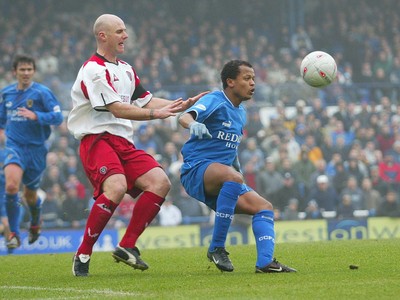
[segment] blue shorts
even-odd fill
[[[200,161],[193,164],[188,163],[184,163],[181,168],[181,182],[187,193],[192,197],[196,199],[201,202],[205,203],[207,206],[215,211],[216,208],[217,196],[206,195],[204,187],[204,174],[209,165],[215,161]],[[239,195],[242,195],[248,192],[254,190],[245,184],[242,184],[242,189]]]
[[[10,164],[17,164],[22,168],[23,172],[22,183],[28,188],[32,190],[37,190],[39,187],[41,178],[46,167],[46,163],[47,149],[44,145],[34,145],[24,146],[20,147],[15,145],[10,145],[8,144],[5,149],[5,156],[4,167]]]

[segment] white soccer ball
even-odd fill
[[[337,71],[337,66],[335,61],[333,57],[327,53],[322,51],[314,51],[305,56],[301,64],[300,69],[301,75],[305,82],[309,85],[313,87],[320,88],[324,87],[332,83],[336,79]]]

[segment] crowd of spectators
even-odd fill
[[[37,80],[47,84],[57,95],[66,113],[71,109],[70,87],[83,60],[95,50],[95,43],[91,31],[93,20],[103,12],[115,13],[125,20],[130,35],[124,56],[134,64],[144,86],[155,94],[171,98],[192,95],[199,91],[220,89],[219,71],[226,60],[239,57],[252,62],[256,72],[257,90],[253,100],[248,103],[248,124],[239,154],[246,182],[274,203],[277,219],[318,218],[333,216],[344,219],[358,212],[367,212],[368,216],[384,215],[399,216],[400,166],[400,15],[400,2],[395,0],[325,1],[303,1],[303,10],[289,11],[291,1],[225,1],[207,0],[201,1],[157,0],[104,2],[100,6],[96,0],[62,2],[49,0],[13,1],[0,0],[0,7],[4,17],[0,19],[0,88],[15,80],[10,71],[13,56],[17,53],[29,53],[37,59]],[[81,226],[89,208],[91,189],[77,157],[78,142],[71,136],[64,123],[54,131],[49,143],[48,167],[41,185],[47,196],[43,208],[45,224],[49,226]],[[185,193],[179,184],[180,149],[187,137],[187,132],[178,128],[175,119],[140,123],[135,132],[136,146],[152,153],[167,171],[173,183],[168,200],[182,212],[181,223],[208,221],[209,211]],[[299,66],[302,58],[311,50],[324,50],[333,55],[338,65],[338,80],[326,89],[319,90],[306,87],[299,75]],[[134,205],[134,199],[127,199],[116,212],[114,226],[119,226]],[[261,107],[271,107],[267,120],[262,114]]]

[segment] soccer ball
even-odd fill
[[[300,70],[301,75],[304,81],[309,85],[313,87],[321,88],[326,86],[330,84],[335,80],[337,72],[337,66],[335,61],[333,57],[327,53],[322,51],[314,51],[305,56],[301,63]]]

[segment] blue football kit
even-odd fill
[[[41,176],[45,168],[47,149],[45,144],[51,133],[51,125],[59,125],[63,120],[61,109],[57,100],[51,91],[43,85],[34,82],[27,90],[17,90],[17,84],[13,84],[5,88],[1,91],[0,106],[0,128],[5,130],[6,138],[6,158],[4,164],[17,163],[24,171],[23,183],[33,190],[38,189]],[[18,107],[24,107],[35,112],[37,119],[33,121],[18,115]]]
[[[6,216],[5,204],[4,200],[5,186],[5,180],[4,173],[3,164],[5,157],[5,150],[4,148],[0,148],[0,217],[2,217]]]
[[[0,129],[4,129],[6,137],[5,154],[4,166],[11,164],[16,164],[20,166],[23,171],[22,183],[28,188],[32,190],[38,190],[41,178],[46,166],[46,157],[48,150],[46,146],[46,142],[50,135],[51,131],[51,125],[60,125],[63,120],[63,116],[59,103],[54,95],[49,88],[39,83],[33,82],[26,90],[19,90],[16,83],[5,87],[0,93]],[[6,207],[10,225],[10,230],[19,235],[20,201],[18,194],[12,195],[6,193]],[[39,222],[41,200],[38,199],[36,206],[30,208],[33,217],[31,221],[32,226],[37,225]],[[29,120],[28,118],[18,115],[18,108],[24,107],[36,113],[37,120]]]
[[[241,105],[235,107],[225,95],[222,91],[215,91],[204,96],[193,106],[185,112],[195,112],[196,116],[196,121],[205,124],[213,138],[199,140],[193,136],[185,143],[181,151],[184,158],[184,163],[181,169],[181,181],[187,192],[190,196],[203,202],[211,208],[215,210],[217,197],[204,194],[203,175],[209,164],[216,162],[230,166],[232,165],[237,155],[237,151],[243,135],[243,129],[246,122],[246,113],[245,108]],[[244,194],[252,189],[243,183],[240,194]]]
[[[235,107],[222,91],[216,91],[202,96],[193,107],[189,108],[186,112],[194,112],[196,121],[205,125],[212,137],[199,139],[195,136],[191,136],[181,150],[184,160],[181,170],[181,182],[188,194],[192,197],[204,203],[215,211],[215,220],[213,233],[208,252],[209,257],[213,258],[212,254],[220,248],[224,249],[229,227],[231,223],[238,198],[242,195],[252,190],[248,185],[229,181],[224,182],[218,196],[206,195],[204,187],[204,174],[208,166],[212,163],[220,163],[229,166],[233,165],[238,154],[237,150],[242,139],[244,127],[246,123],[246,111],[242,105]],[[263,267],[270,264],[273,259],[275,239],[274,222],[274,214],[272,210],[261,210],[253,215],[252,222],[253,233],[256,241],[257,253],[256,267]]]

